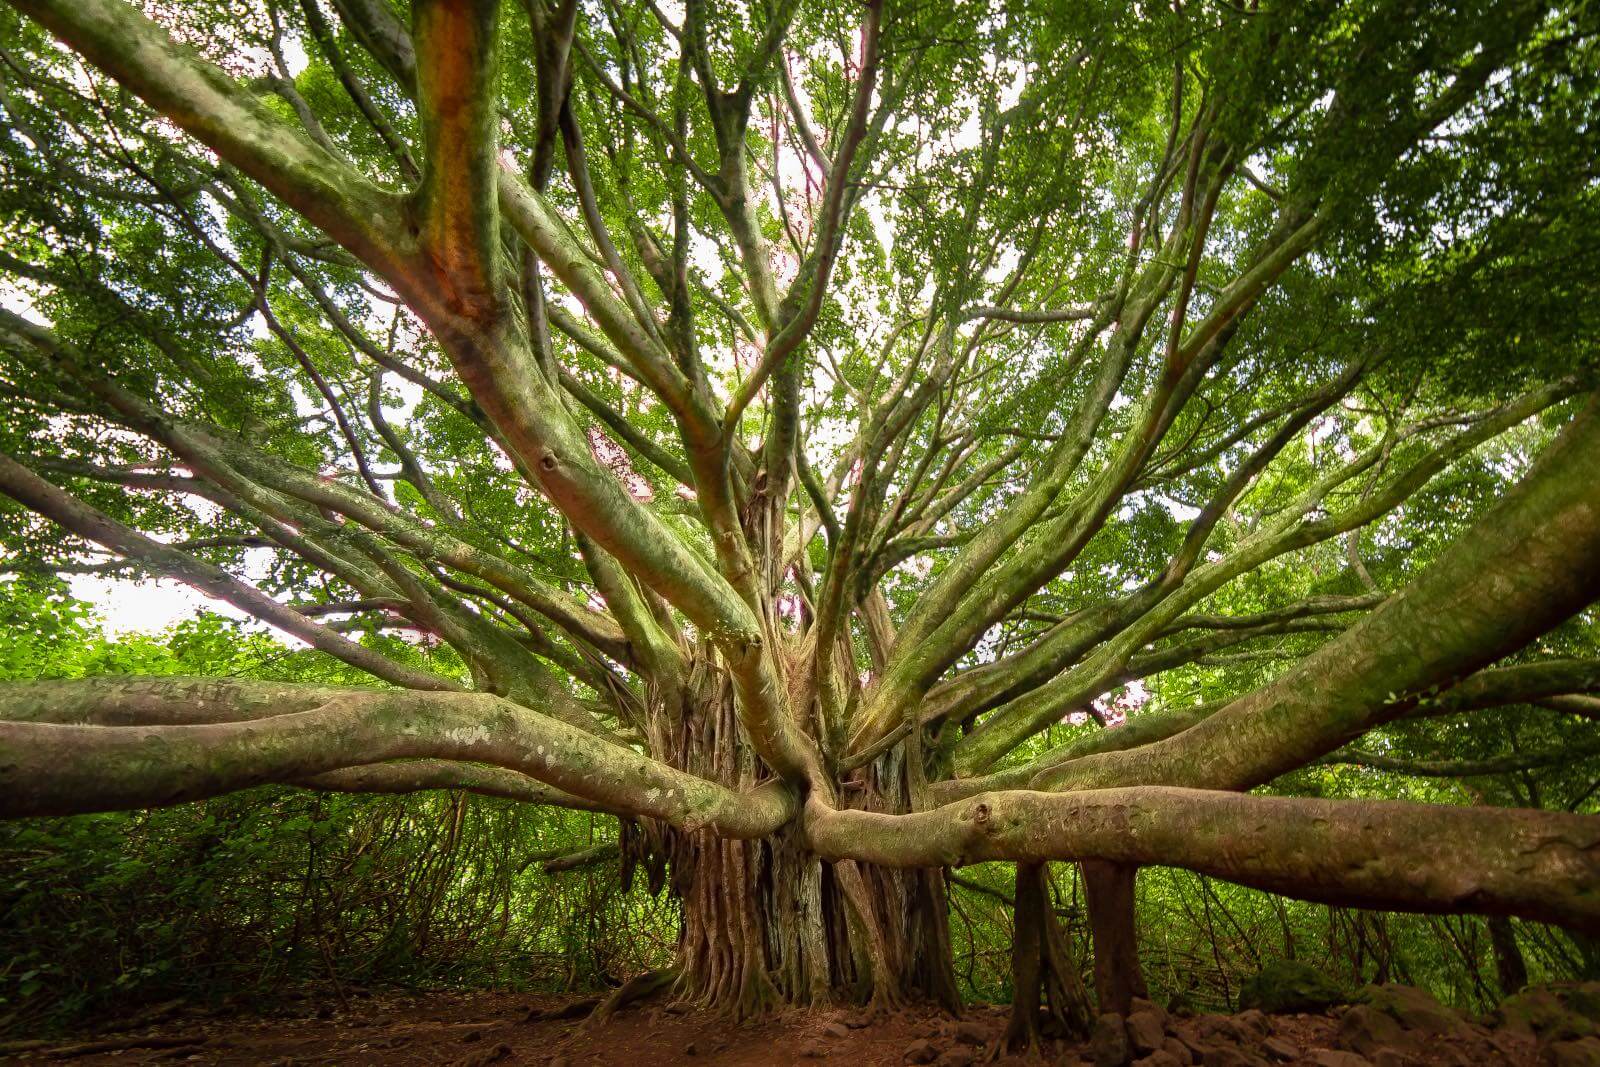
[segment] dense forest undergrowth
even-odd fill
[[[672,960],[678,916],[639,880],[625,890],[615,860],[546,876],[537,856],[579,854],[596,842],[615,839],[615,821],[531,814],[507,802],[475,797],[329,798],[267,789],[143,815],[98,815],[0,825],[0,997],[0,1022],[7,1036],[67,1033],[122,1019],[171,1000],[246,1011],[301,999],[312,989],[322,1002],[337,1002],[340,987],[595,992]],[[1369,913],[1290,901],[1182,872],[1151,868],[1140,875],[1138,915],[1146,976],[1153,997],[1165,1004],[1176,998],[1200,1011],[1232,1011],[1243,985],[1274,959],[1293,958],[1310,964],[1347,988],[1388,981],[1420,986],[1472,1015],[1489,1011],[1505,994],[1507,972],[1532,983],[1600,977],[1595,945],[1545,925],[1511,920],[1516,956],[1483,918]],[[957,974],[968,1002],[1005,1002],[1010,996],[1011,877],[997,864],[964,869],[952,895],[951,926]],[[1085,960],[1087,935],[1073,866],[1055,871],[1055,899]]]

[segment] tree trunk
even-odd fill
[[[1528,973],[1525,959],[1517,942],[1514,929],[1510,919],[1503,916],[1494,916],[1486,920],[1495,957],[1498,981],[1502,994],[1508,997],[1518,993],[1528,982]]]
[[[1135,903],[1136,866],[1103,861],[1085,861],[1082,866],[1094,952],[1094,979],[1099,1010],[1103,1013],[1127,1014],[1133,998],[1148,995],[1139,961]]]
[[[1042,1037],[1085,1036],[1091,1020],[1091,1004],[1069,942],[1053,911],[1046,863],[1016,864],[1014,913],[1015,927],[1012,961],[1012,1012],[1003,1040],[1008,1051],[1039,1051]]]
[[[788,827],[765,839],[745,841],[725,839],[708,830],[685,832],[654,823],[647,832],[671,869],[670,886],[682,905],[677,996],[743,1019],[777,1006],[849,1003],[889,1007],[913,1000],[931,1000],[955,1011],[959,1006],[948,939],[946,887],[940,869],[893,869],[846,861],[829,864],[804,848],[798,827]],[[653,750],[675,753],[679,768],[741,789],[771,775],[740,741],[732,691],[724,673],[696,672],[686,714],[652,714]],[[893,754],[857,772],[842,801],[875,810],[905,811],[906,790],[900,758]]]

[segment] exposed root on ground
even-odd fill
[[[584,1027],[596,1027],[602,1025],[623,1007],[645,1000],[670,987],[678,978],[680,970],[677,966],[646,972],[631,979],[613,991],[597,1004],[584,1022]]]

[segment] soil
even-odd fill
[[[162,1020],[136,1028],[49,1042],[0,1042],[0,1062],[36,1064],[228,1064],[309,1067],[313,1065],[444,1065],[448,1067],[598,1067],[754,1067],[777,1064],[831,1064],[837,1067],[896,1067],[909,1061],[953,1065],[1089,1064],[1092,1057],[1088,1043],[1048,1043],[1039,1055],[986,1056],[1006,1024],[1004,1007],[972,1006],[959,1021],[927,1008],[868,1016],[857,1010],[794,1012],[739,1026],[711,1014],[656,1003],[623,1009],[598,1027],[577,1020],[544,1018],[573,999],[502,993],[434,994],[350,994],[343,1002],[315,1003],[277,1014],[188,1014],[173,1008]],[[1256,1062],[1317,1065],[1344,1061],[1319,1058],[1315,1050],[1338,1049],[1338,1019],[1321,1015],[1271,1016],[1268,1034],[1242,1037],[1234,1047]],[[1464,1062],[1533,1065],[1536,1057],[1532,1039],[1496,1033],[1496,1052],[1486,1060],[1481,1046]],[[1167,1032],[1187,1041],[1215,1041],[1219,1025],[1242,1035],[1229,1018],[1172,1019]],[[1409,1052],[1404,1062],[1417,1065],[1462,1064],[1465,1051],[1443,1044]],[[1274,1038],[1300,1052],[1289,1060],[1265,1046]]]

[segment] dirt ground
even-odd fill
[[[1038,1054],[987,1058],[1005,1024],[1005,1009],[983,1006],[969,1009],[960,1021],[931,1010],[914,1010],[868,1017],[857,1011],[794,1013],[740,1026],[707,1014],[651,1005],[626,1009],[596,1028],[571,1020],[533,1018],[565,1003],[559,998],[494,993],[349,996],[344,1003],[309,1002],[299,1010],[266,1015],[186,1015],[179,1010],[140,1028],[23,1048],[0,1043],[0,1060],[7,1063],[144,1064],[383,1065],[594,1067],[753,1067],[776,1064],[832,1064],[841,1067],[894,1067],[911,1061],[952,1065],[1074,1064],[1091,1062],[1086,1044],[1051,1044]],[[1216,1058],[1217,1063],[1353,1064],[1321,1057],[1316,1050],[1337,1048],[1337,1021],[1328,1016],[1273,1016],[1267,1033],[1231,1046],[1247,1057]],[[1523,1044],[1502,1040],[1492,1057],[1441,1047],[1404,1060],[1418,1064],[1534,1063],[1532,1039]],[[1182,1039],[1211,1037],[1221,1017],[1172,1021],[1171,1032]]]

